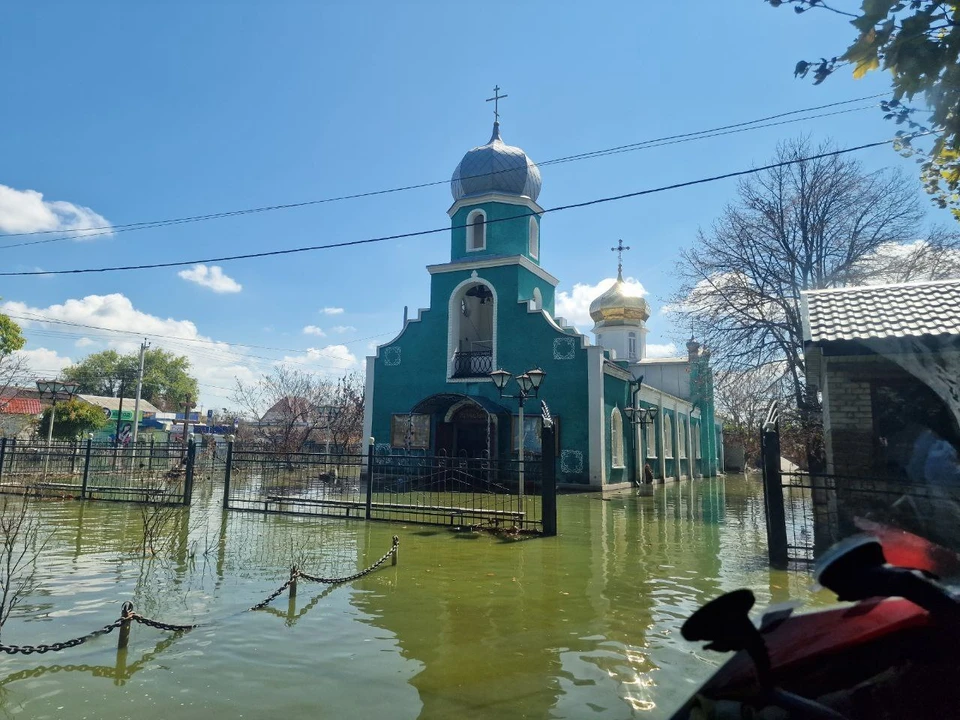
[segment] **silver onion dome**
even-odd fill
[[[541,189],[541,176],[538,168],[522,149],[507,145],[501,140],[499,122],[495,122],[492,135],[488,143],[468,151],[454,171],[451,182],[451,191],[455,202],[467,197],[493,193],[522,196],[536,201]]]

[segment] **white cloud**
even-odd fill
[[[592,301],[612,286],[615,282],[616,278],[606,278],[594,285],[576,283],[571,292],[563,291],[557,292],[555,300],[555,316],[564,318],[582,332],[588,332],[593,326],[593,322],[589,315],[589,307]],[[647,292],[640,282],[632,278],[626,278],[625,283],[630,292],[646,296]]]
[[[304,366],[308,369],[314,369],[320,371],[338,371],[342,372],[351,368],[357,364],[357,357],[344,345],[329,345],[322,348],[308,348],[303,355],[286,356],[275,364]]]
[[[354,326],[344,325],[333,326],[332,331],[339,334],[357,331]]]
[[[330,316],[335,315],[339,315],[344,313],[344,308],[338,307],[323,307],[320,312],[326,315]]]
[[[60,355],[54,350],[41,347],[25,350],[20,350],[13,354],[14,360],[21,360],[24,365],[24,373],[29,375],[31,379],[38,378],[51,378],[56,376],[66,367],[73,364],[70,357]]]
[[[87,347],[95,343],[95,341],[87,337],[82,337],[75,342],[75,346],[79,348]]]
[[[159,317],[136,309],[128,298],[120,293],[106,295],[92,295],[41,308],[29,306],[21,302],[8,301],[0,304],[0,312],[12,315],[22,327],[29,344],[32,329],[67,331],[74,329],[64,325],[43,322],[42,318],[94,326],[108,330],[85,330],[92,336],[91,341],[122,353],[136,352],[144,335],[149,337],[151,345],[190,358],[191,372],[200,382],[200,400],[204,405],[219,407],[230,404],[229,396],[237,378],[247,382],[255,379],[268,366],[261,359],[249,357],[250,352],[243,348],[235,348],[202,335],[193,321]],[[58,362],[54,356],[40,356],[40,349],[24,351],[35,354],[29,361],[44,370],[55,369],[68,362],[69,358]]]
[[[0,232],[11,233],[21,233],[41,231],[79,231],[74,235],[79,238],[95,234],[112,234],[109,230],[92,231],[88,229],[109,227],[111,222],[90,208],[63,201],[45,201],[41,193],[34,190],[18,190],[0,183]]]
[[[222,268],[216,265],[208,266],[201,264],[196,264],[191,269],[179,271],[178,276],[186,280],[210,289],[216,293],[236,293],[242,291],[242,285],[222,272]]]
[[[658,344],[646,344],[646,357],[651,358],[660,358],[677,357],[678,355],[676,344],[671,342],[672,343]]]
[[[302,329],[303,334],[314,335],[320,337],[325,337],[326,333],[319,327],[314,325],[307,325]]]

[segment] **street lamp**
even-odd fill
[[[504,391],[513,374],[501,369],[491,372],[490,376],[498,390],[501,399],[517,399],[519,409],[519,434],[518,447],[519,457],[518,510],[523,512],[524,476],[525,465],[524,428],[524,403],[529,396],[538,397],[540,388],[546,374],[541,368],[534,368],[516,377],[519,393],[515,395],[507,395]]]
[[[57,380],[36,380],[36,386],[42,399],[46,393],[52,394],[52,400],[51,413],[48,426],[47,441],[47,452],[44,462],[44,476],[46,475],[52,438],[52,433],[55,420],[55,412],[58,396],[61,392],[65,392],[68,396],[68,400],[79,390],[79,383],[73,382],[65,382]]]

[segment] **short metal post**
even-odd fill
[[[234,444],[234,440],[229,440],[227,444],[227,450],[225,466],[224,485],[222,507],[225,509],[229,508],[229,503],[231,480],[233,454]]]
[[[297,587],[298,569],[296,565],[291,567],[290,574],[289,595],[289,599],[292,600],[296,598],[297,592]]]
[[[83,470],[81,490],[81,500],[87,500],[89,472],[92,450],[92,438],[88,438],[86,442],[84,463]]]
[[[399,537],[395,535],[393,538],[393,550],[391,562],[392,567],[398,565],[399,541]]]
[[[542,455],[541,484],[542,527],[544,536],[555,536],[557,532],[557,502],[555,429],[552,421],[545,421],[542,429],[541,446]]]
[[[0,438],[0,483],[2,483],[3,474],[6,455],[7,441],[7,437],[2,437],[4,438]]]
[[[196,445],[195,441],[191,440],[188,445],[186,471],[184,484],[183,505],[191,505],[194,478],[196,449]]]
[[[365,519],[371,520],[372,510],[373,475],[374,469],[374,463],[375,441],[374,437],[369,437],[367,461],[366,493],[365,506]]]
[[[133,604],[128,601],[123,603],[121,613],[121,623],[119,628],[118,641],[118,651],[126,650],[128,644],[133,612]]]

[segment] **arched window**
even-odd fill
[[[496,295],[493,286],[477,278],[470,278],[456,287],[450,297],[448,336],[448,378],[487,378],[495,368],[496,310]]]
[[[628,355],[629,359],[637,359],[637,340],[636,333],[630,332],[628,335]]]
[[[678,425],[679,431],[679,454],[680,458],[685,459],[687,458],[687,421],[681,418]]]
[[[467,251],[475,251],[484,250],[486,246],[485,229],[485,213],[481,210],[475,210],[468,215],[467,228]]]
[[[671,417],[668,415],[664,414],[662,426],[663,432],[663,438],[664,458],[673,458],[673,423]]]
[[[536,218],[530,216],[529,223],[529,232],[528,253],[532,258],[537,259],[539,255],[539,227]]]
[[[611,417],[611,463],[614,468],[624,467],[624,444],[622,415],[618,408],[614,408]]]

